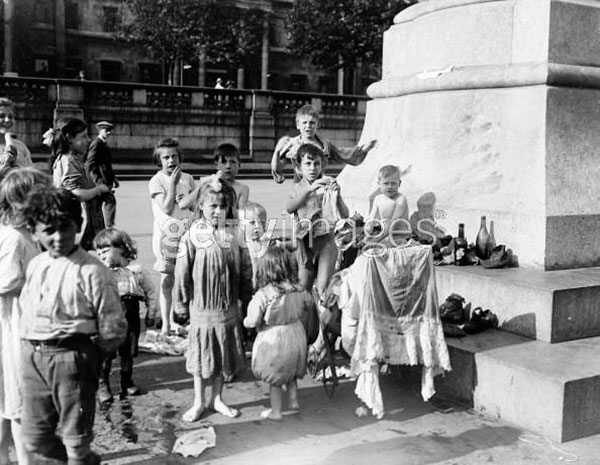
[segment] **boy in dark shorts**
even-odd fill
[[[26,216],[38,239],[46,250],[30,262],[20,300],[23,311],[22,322],[22,356],[23,392],[22,433],[27,448],[41,459],[54,459],[73,465],[100,464],[100,458],[91,451],[95,410],[95,402],[101,353],[111,353],[124,341],[127,327],[116,286],[110,270],[74,242],[82,224],[81,202],[68,191],[54,188],[38,188],[28,197]]]

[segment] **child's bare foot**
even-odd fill
[[[193,422],[198,421],[201,417],[205,409],[205,405],[196,405],[194,404],[182,417],[183,420],[187,422]]]
[[[290,411],[298,411],[300,408],[298,400],[290,398],[288,403],[288,407]]]
[[[266,409],[261,412],[260,416],[264,419],[266,419],[274,421],[281,421],[282,417],[281,413],[277,414],[271,409]]]
[[[219,413],[230,418],[235,418],[241,415],[239,410],[229,406],[223,402],[220,398],[214,399],[213,408],[214,410]]]

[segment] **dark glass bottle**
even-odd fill
[[[464,224],[459,224],[458,236],[454,240],[454,265],[461,266],[465,264],[468,245],[467,241],[464,235]]]
[[[482,216],[480,229],[477,236],[475,244],[475,248],[476,254],[479,259],[485,259],[489,258],[488,247],[489,234],[487,229],[486,220],[486,216]]]
[[[492,251],[496,246],[496,242],[494,232],[494,221],[492,220],[491,219],[490,224],[489,235],[487,244],[488,258],[492,255]]]

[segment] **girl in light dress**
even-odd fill
[[[28,193],[34,185],[51,185],[52,181],[48,175],[32,168],[17,168],[7,174],[0,186],[0,268],[2,272],[0,276],[0,464],[9,464],[9,447],[11,431],[19,464],[33,463],[20,437],[20,415],[22,406],[20,374],[20,324],[21,308],[19,304],[19,295],[25,280],[25,273],[29,261],[41,251],[30,230],[26,227],[23,213],[24,203]]]
[[[214,176],[211,181],[203,183],[200,187],[193,222],[181,238],[175,266],[175,295],[174,318],[176,323],[183,324],[190,320],[186,369],[194,377],[194,404],[183,416],[184,421],[197,421],[208,407],[230,418],[237,417],[241,412],[223,402],[222,395],[224,377],[229,379],[243,371],[245,367],[238,306],[239,291],[245,277],[250,275],[241,271],[239,228],[229,222],[233,217],[233,207],[237,204],[234,188],[226,181]],[[211,396],[207,403],[205,393],[207,384],[212,384]]]
[[[259,289],[248,306],[248,314],[244,320],[244,327],[257,328],[258,332],[253,348],[252,359],[252,370],[256,377],[270,385],[270,398],[271,408],[260,413],[263,418],[278,421],[282,419],[283,396],[283,385],[287,388],[289,410],[299,410],[297,388],[297,379],[303,377],[306,371],[307,353],[307,340],[305,325],[315,311],[313,297],[298,282],[291,254],[280,246],[271,246],[257,261],[256,279]]]

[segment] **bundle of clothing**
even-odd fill
[[[332,280],[325,300],[328,305],[336,305],[342,310],[341,327],[343,348],[351,355],[351,374],[357,378],[355,393],[372,411],[380,419],[384,414],[384,407],[379,384],[380,363],[414,365],[423,364],[421,393],[424,400],[430,399],[435,392],[433,380],[435,375],[451,369],[449,357],[439,316],[432,250],[427,246],[413,245],[364,251],[350,267],[339,272]]]
[[[443,326],[444,334],[448,337],[463,337],[469,334],[476,334],[491,328],[498,328],[498,319],[496,315],[489,310],[484,310],[480,307],[471,310],[471,303],[465,305],[465,300],[462,296],[452,293],[440,307],[440,315]]]

